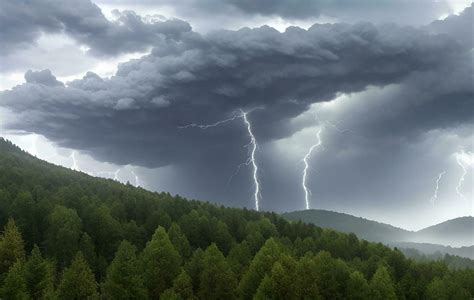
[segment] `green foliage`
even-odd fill
[[[371,299],[378,300],[382,300],[387,299],[385,300],[397,299],[393,283],[388,272],[384,266],[380,265],[377,270],[370,282],[371,295]]]
[[[12,266],[18,261],[22,261],[25,260],[25,255],[24,244],[21,233],[19,231],[13,219],[10,218],[4,227],[4,229],[0,237],[0,274],[5,274],[9,269]]]
[[[64,299],[78,300],[83,299],[94,299],[98,298],[97,288],[97,284],[95,280],[94,275],[88,265],[81,252],[79,252],[72,261],[70,266],[65,269],[60,283],[58,288],[59,298]]]
[[[107,273],[105,281],[102,285],[102,296],[106,299],[147,299],[147,291],[144,286],[144,282],[139,267],[138,260],[136,254],[136,247],[124,240],[120,245],[113,260],[107,270]]]
[[[25,277],[29,294],[32,298],[37,299],[44,299],[50,294],[54,291],[54,268],[52,264],[45,260],[42,256],[39,248],[35,245],[28,260],[25,265],[24,269],[25,273]]]
[[[141,256],[142,273],[144,278],[145,285],[148,290],[150,298],[159,298],[159,295],[168,288],[170,288],[174,279],[179,273],[181,262],[181,258],[178,252],[174,247],[169,238],[167,233],[163,227],[158,227],[153,235],[152,239],[147,244]]]
[[[370,289],[367,281],[361,273],[357,271],[355,271],[351,273],[349,280],[347,284],[347,299],[356,300],[362,300],[369,299],[371,294],[370,293]]]
[[[439,261],[412,261],[399,252],[382,245],[360,240],[353,234],[345,234],[332,230],[326,230],[301,222],[289,222],[274,213],[258,212],[246,209],[228,208],[204,202],[191,201],[165,193],[154,193],[110,180],[100,179],[52,165],[30,156],[8,142],[0,140],[0,226],[4,226],[0,239],[0,297],[10,299],[197,299],[397,299],[472,299],[474,292],[474,269],[462,269],[465,261],[448,257]],[[96,280],[102,283],[99,294]],[[448,265],[456,264],[457,268],[449,269]]]
[[[24,272],[24,267],[21,261],[18,261],[12,265],[7,274],[0,292],[1,297],[7,299],[16,299],[20,300],[26,299],[30,299],[28,292],[27,283],[25,279]]]
[[[200,275],[200,281],[198,295],[200,299],[232,299],[236,297],[235,292],[237,285],[237,281],[234,274],[230,269],[224,256],[214,243],[207,248],[203,256],[203,269]]]

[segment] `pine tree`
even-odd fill
[[[296,266],[295,275],[295,292],[300,298],[305,299],[321,299],[321,297],[317,283],[318,276],[319,276],[316,264],[310,255],[308,255],[301,258],[298,262]]]
[[[33,299],[44,299],[46,295],[50,294],[54,288],[54,273],[53,266],[47,261],[42,257],[40,250],[37,245],[35,245],[28,260],[25,265],[25,276],[29,293]]]
[[[258,299],[285,299],[289,300],[296,299],[300,299],[296,284],[297,278],[294,278],[296,263],[290,256],[284,256],[274,264],[270,275],[266,275],[262,281],[257,291],[255,298]]]
[[[3,299],[14,299],[23,300],[30,299],[28,292],[27,283],[24,274],[24,269],[23,262],[18,261],[12,265],[9,270],[7,274],[2,287],[0,291],[0,297]]]
[[[274,263],[284,254],[282,247],[272,238],[265,242],[264,246],[258,251],[251,263],[248,270],[244,275],[239,285],[239,289],[241,294],[244,299],[252,299],[263,278],[270,272]]]
[[[346,297],[347,299],[356,300],[364,300],[370,298],[370,289],[367,281],[361,273],[357,271],[354,271],[350,276],[347,286]]]
[[[147,244],[141,255],[141,262],[145,285],[148,290],[149,298],[158,299],[160,294],[172,285],[174,278],[179,274],[181,262],[181,257],[169,239],[168,235],[163,227],[158,227],[153,235],[152,239]]]
[[[21,234],[12,218],[10,218],[5,226],[3,231],[0,237],[0,274],[4,274],[18,261],[24,261],[25,257],[24,242]]]
[[[191,255],[191,248],[188,240],[184,234],[182,233],[181,229],[177,223],[173,222],[168,231],[168,233],[170,240],[174,246],[178,251],[180,254],[182,258],[186,259],[190,257]]]
[[[105,281],[102,286],[103,297],[106,299],[147,299],[147,290],[145,289],[143,279],[140,272],[136,255],[136,248],[127,241],[123,241],[120,245],[113,260],[107,270],[107,273]]]
[[[426,289],[426,299],[431,300],[445,300],[449,299],[447,292],[447,288],[442,280],[438,278],[434,278],[428,285]]]
[[[371,295],[371,299],[378,300],[388,300],[397,299],[394,286],[389,274],[385,267],[382,265],[380,265],[372,278],[370,283]]]
[[[185,270],[182,270],[180,274],[176,278],[173,283],[172,291],[175,296],[180,299],[184,299],[189,300],[197,299],[194,294],[193,289],[192,281],[190,276],[189,276]],[[160,299],[164,298],[162,294],[162,296]]]
[[[211,244],[204,253],[203,261],[204,263],[204,269],[200,276],[200,282],[198,294],[200,299],[232,299],[236,297],[235,290],[237,283],[235,276],[229,268],[224,256],[215,244]]]
[[[97,288],[97,284],[95,280],[94,275],[80,251],[72,261],[70,266],[64,270],[62,279],[58,288],[59,298],[64,299],[76,300],[85,299],[94,299],[98,298]]]

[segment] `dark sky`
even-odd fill
[[[260,209],[286,211],[304,208],[304,191],[302,185],[303,157],[317,140],[317,131],[321,130],[321,144],[309,157],[307,187],[311,192],[311,207],[343,211],[413,229],[453,217],[473,214],[473,116],[474,108],[472,7],[460,7],[461,1],[312,1],[277,1],[189,0],[176,4],[172,1],[72,1],[5,1],[0,12],[0,60],[2,65],[0,101],[2,125],[6,135],[36,134],[66,158],[74,150],[89,169],[97,170],[101,163],[107,163],[108,177],[115,168],[129,169],[128,175],[122,174],[120,180],[132,180],[137,172],[142,186],[233,206],[254,208],[253,166],[248,160],[253,146],[240,111],[245,110],[258,146],[255,154],[261,191]],[[180,127],[190,124],[210,124],[230,119],[214,127]],[[40,145],[43,154],[54,150]],[[436,180],[443,171],[436,194]]]

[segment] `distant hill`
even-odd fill
[[[308,222],[324,228],[329,228],[343,232],[350,233],[354,233],[361,238],[371,241],[380,242],[401,248],[410,248],[415,249],[425,254],[444,253],[466,257],[474,258],[474,217],[462,217],[451,220],[417,231],[409,231],[386,224],[346,214],[331,211],[313,210],[296,211],[283,214],[283,217],[291,221],[295,221],[300,220],[304,222]]]
[[[409,240],[409,239],[414,232],[412,232],[386,224],[354,216],[347,214],[324,210],[320,210],[312,209],[313,210],[296,211],[283,214],[283,217],[291,221],[296,221],[300,220],[304,222],[312,223],[320,227],[332,229],[348,233],[354,233],[359,237],[371,241],[382,242],[386,243],[393,242],[401,242]]]
[[[416,242],[433,243],[445,245],[458,246],[456,247],[463,246],[474,245],[474,217],[462,217],[454,219],[436,225],[425,228],[416,232]]]

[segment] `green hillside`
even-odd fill
[[[369,241],[380,242],[400,247],[408,246],[418,250],[426,254],[431,254],[438,252],[462,256],[470,258],[474,258],[474,217],[463,217],[450,220],[444,222],[415,232],[402,229],[386,224],[342,213],[330,211],[313,209],[313,210],[296,211],[283,214],[283,217],[292,221],[300,221],[311,223],[323,228],[329,228],[347,233],[354,233],[359,237]]]
[[[474,245],[474,217],[470,216],[466,216],[447,221],[436,225],[425,228],[416,232],[416,237],[417,241],[428,243],[436,243],[445,245],[462,246],[469,246]]]
[[[293,299],[471,299],[474,295],[474,270],[450,270],[445,262],[415,262],[407,258],[400,252],[378,244],[360,240],[353,234],[346,234],[300,222],[290,222],[274,213],[224,207],[205,202],[191,201],[165,193],[154,193],[110,180],[94,178],[88,175],[52,165],[34,158],[7,141],[0,140],[0,225],[3,229],[0,238],[0,298],[5,299]]]
[[[329,228],[343,232],[350,233],[354,233],[359,237],[367,240],[386,243],[393,242],[400,242],[410,240],[412,232],[386,224],[354,216],[347,214],[324,210],[310,209],[312,210],[307,210],[284,213],[283,217],[294,222],[300,220],[304,222],[311,223],[324,228]]]

